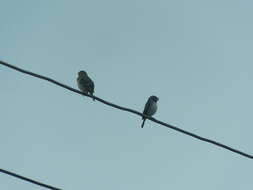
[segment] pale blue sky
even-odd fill
[[[167,1],[133,0],[124,1],[116,0],[73,1],[61,0],[23,0],[0,1],[0,20],[1,24],[0,37],[0,59],[16,66],[50,77],[76,88],[76,73],[80,70],[86,70],[95,82],[95,92],[97,96],[120,105],[142,111],[147,98],[151,95],[157,95],[160,99],[156,118],[208,138],[213,139],[249,153],[253,154],[252,139],[253,128],[252,109],[253,105],[252,101],[253,59],[252,55],[253,33],[252,16],[253,2],[248,0],[214,0],[210,1],[190,0]],[[0,110],[1,120],[0,146],[1,152],[0,167],[66,190],[100,189],[121,190],[187,189],[192,190],[244,190],[253,188],[252,176],[253,161],[212,145],[202,142],[147,121],[144,129],[140,129],[141,117],[114,109],[49,83],[0,66],[1,106]],[[0,189],[25,190],[44,189],[0,173]]]

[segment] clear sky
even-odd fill
[[[160,0],[106,0],[81,1],[53,0],[36,1],[32,0],[0,1],[0,59],[14,65],[50,77],[77,89],[76,78],[78,70],[86,70],[95,83],[95,95],[114,103],[141,111],[148,97],[153,94],[159,97],[159,106],[155,118],[182,128],[202,136],[210,138],[246,152],[253,155],[252,82],[253,78],[252,35],[253,1],[247,0],[180,0],[176,1]],[[1,156],[0,167],[66,190],[81,190],[85,189],[96,190],[162,190],[169,189],[178,190],[182,189],[193,190],[239,190],[252,189],[253,185],[252,179],[253,161],[249,159],[158,125],[150,121],[146,122],[144,130],[140,128],[141,118],[135,115],[112,108],[49,83],[20,73],[0,65],[0,84],[1,88],[0,111],[1,126],[0,141]],[[44,189],[0,173],[0,189],[27,190]]]

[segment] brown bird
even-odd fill
[[[157,109],[157,103],[159,99],[158,97],[154,96],[150,96],[148,100],[145,105],[145,107],[143,113],[145,115],[150,116],[150,117],[156,113]],[[144,125],[146,118],[144,117],[142,117],[143,121],[141,126],[143,129]]]
[[[95,86],[94,83],[90,78],[86,72],[82,70],[78,72],[77,83],[79,89],[83,92],[92,96],[93,96]],[[95,98],[92,99],[95,101]]]

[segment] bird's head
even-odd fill
[[[153,95],[154,96],[149,97],[155,102],[156,102],[160,99],[158,97]]]
[[[87,73],[86,72],[82,70],[83,71],[79,71],[78,74],[78,76],[87,76]]]

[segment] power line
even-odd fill
[[[177,127],[166,123],[156,119],[152,117],[149,117],[137,111],[111,103],[95,96],[92,96],[75,89],[68,86],[52,79],[35,73],[28,71],[22,69],[4,62],[0,61],[0,64],[18,71],[41,79],[46,80],[57,85],[62,87],[73,92],[92,98],[94,98],[99,101],[105,104],[118,109],[125,111],[141,116],[143,116],[148,119],[154,122],[164,126],[182,133],[187,135],[205,142],[210,143],[238,154],[245,157],[252,159],[253,159],[253,155],[248,154],[236,149],[231,147],[215,141],[207,138],[202,137],[193,133],[186,131]]]
[[[21,179],[26,181],[37,185],[40,186],[53,190],[60,190],[62,189],[58,188],[42,183],[28,178],[12,172],[2,169],[0,169],[0,172],[4,173],[11,176]]]

